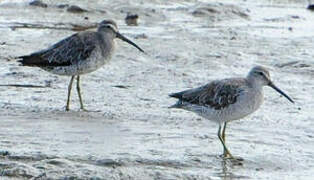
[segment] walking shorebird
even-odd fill
[[[233,158],[225,143],[225,134],[227,123],[231,121],[240,119],[256,111],[261,105],[263,101],[263,86],[270,86],[285,97],[291,102],[294,103],[292,99],[277,87],[273,83],[270,78],[270,74],[266,68],[260,66],[256,66],[249,72],[246,78],[232,78],[213,81],[203,86],[197,88],[191,89],[176,93],[170,94],[169,96],[179,99],[176,104],[175,104],[169,108],[178,108],[193,112],[209,120],[217,122],[219,124],[218,133],[218,137],[222,144],[224,149],[224,157]]]
[[[92,72],[98,69],[110,60],[115,48],[115,38],[118,38],[134,46],[142,52],[145,52],[134,43],[119,33],[116,23],[111,20],[105,20],[99,23],[98,28],[96,32],[90,31],[80,32],[72,35],[62,40],[48,48],[25,56],[21,56],[19,62],[24,66],[35,66],[43,69],[49,72],[60,75],[71,76],[71,79],[68,88],[68,96],[66,106],[66,111],[69,110],[72,85],[76,75],[77,77],[77,90],[81,109],[85,111],[80,89],[80,75]]]

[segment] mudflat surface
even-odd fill
[[[313,99],[314,53],[313,49],[314,31],[314,13],[306,9],[307,1],[270,0],[209,2],[198,0],[174,0],[166,1],[158,0],[140,1],[108,0],[76,1],[72,0],[46,1],[47,7],[29,6],[28,1],[16,0],[0,0],[0,179],[191,179],[312,179],[314,168],[314,138]],[[227,130],[227,143],[232,153],[244,159],[241,165],[221,158],[222,147],[216,135],[218,126],[189,112],[166,108],[176,100],[168,98],[167,94],[201,85],[215,79],[238,76],[245,76],[254,65],[262,65],[269,68],[273,82],[297,102],[293,105],[270,88],[265,87],[265,102],[257,112],[242,120],[230,123]],[[45,48],[61,39],[74,33],[78,30],[93,27],[98,22],[108,18],[116,20],[121,33],[130,38],[146,51],[146,55],[125,43],[117,40],[119,46],[111,62],[93,73],[82,76],[82,92],[87,109],[100,112],[80,112],[78,97],[73,90],[71,112],[64,112],[67,88],[70,78],[54,75],[37,68],[20,67],[13,57],[27,54]],[[137,13],[139,17],[139,26],[126,26],[124,20],[127,12]],[[67,5],[76,5],[86,10],[81,13],[67,12]]]

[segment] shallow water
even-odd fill
[[[28,179],[36,177],[44,179],[84,178],[115,179],[312,179],[314,169],[313,118],[313,41],[314,13],[306,10],[307,2],[278,0],[268,1],[225,1],[221,4],[198,0],[172,1],[151,0],[144,3],[140,1],[46,1],[48,8],[28,6],[28,1],[16,0],[1,0],[0,5],[0,86],[0,115],[0,175],[5,179]],[[19,66],[11,57],[27,54],[47,47],[60,39],[74,33],[73,25],[90,26],[106,18],[111,18],[117,21],[121,33],[132,39],[147,52],[147,55],[140,54],[137,50],[120,41],[115,56],[110,63],[97,71],[82,77],[82,91],[87,108],[98,112],[78,112],[79,102],[75,92],[72,97],[72,111],[64,112],[67,87],[70,78],[53,75],[39,69]],[[265,87],[265,102],[257,112],[242,120],[230,123],[227,130],[227,144],[233,154],[245,160],[239,164],[221,158],[222,148],[216,134],[218,129],[217,125],[188,112],[166,108],[176,101],[167,97],[169,93],[201,85],[215,79],[236,76],[245,76],[249,69],[257,64],[269,67],[274,82],[297,102],[293,105],[270,88]],[[55,6],[64,3],[75,4],[90,11],[82,14],[70,13]],[[140,15],[139,26],[126,26],[123,20],[129,10]],[[8,84],[31,85],[40,85],[44,88],[27,88],[8,86]],[[23,27],[20,23],[31,23],[33,27]],[[113,87],[117,85],[130,86],[126,89]],[[219,13],[204,10],[212,8]]]

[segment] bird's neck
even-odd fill
[[[113,40],[116,36],[116,34],[114,32],[110,31],[106,31],[98,30],[98,32],[102,37],[104,39],[109,40]]]
[[[252,77],[248,76],[247,79],[248,82],[250,87],[257,90],[262,90],[264,85],[263,84],[261,81],[259,81],[256,79]]]

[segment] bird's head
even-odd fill
[[[270,77],[269,71],[264,67],[260,66],[254,66],[256,67],[252,68],[248,75],[248,78],[251,83],[257,86],[269,86],[271,87],[279,93],[285,97],[291,102],[294,103],[294,101],[286,94],[276,86],[275,85],[272,81]]]
[[[98,28],[98,32],[113,33],[114,35],[114,37],[118,38],[130,44],[135,47],[142,52],[144,52],[144,50],[143,50],[133,42],[125,37],[121,34],[119,33],[117,25],[113,20],[103,20],[103,21],[99,23]]]

